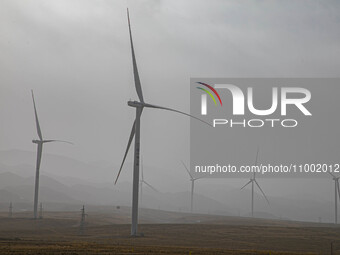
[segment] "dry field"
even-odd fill
[[[0,214],[0,254],[193,254],[326,254],[330,254],[330,246],[333,241],[334,250],[333,254],[340,254],[340,229],[331,224],[299,223],[295,222],[206,215],[195,215],[166,212],[154,210],[142,210],[139,231],[143,233],[144,237],[132,238],[128,236],[130,230],[128,208],[123,209],[119,212],[88,212],[87,224],[82,235],[79,231],[80,212],[47,212],[42,220],[34,220],[30,218],[31,213],[16,213],[12,219],[7,218],[5,213]],[[169,223],[164,223],[165,219]]]

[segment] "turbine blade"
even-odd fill
[[[330,172],[327,172],[334,178],[336,178],[336,176]]]
[[[181,159],[181,162],[183,165],[185,169],[189,175],[192,180],[193,178],[193,177],[190,172],[189,170],[183,161]]]
[[[203,176],[201,177],[193,178],[194,181],[205,178],[205,176]]]
[[[194,116],[191,115],[177,110],[165,107],[149,104],[145,103],[144,106],[147,107],[151,108],[160,109],[176,112],[187,116],[193,118],[206,124],[210,126],[212,126],[211,124]]]
[[[258,183],[256,182],[258,181],[254,180],[259,189],[263,195],[269,205],[269,200],[267,198],[265,194]]]
[[[129,14],[129,10],[127,8],[127,14],[129,30],[130,40],[132,56],[133,68],[135,85],[136,91],[140,101],[143,102],[144,102],[142,91],[141,84],[139,76],[138,71],[135,54],[133,44],[131,29]]]
[[[151,185],[145,181],[142,181],[153,190],[156,192],[158,192],[158,190]]]
[[[257,166],[258,162],[258,161],[259,147],[258,145],[257,150],[255,162],[255,166]],[[255,179],[256,171],[255,173],[254,171],[253,176],[254,181]]]
[[[34,106],[35,116],[36,123],[37,133],[41,141],[42,139],[43,141],[42,134],[39,122],[36,108],[34,96],[33,90],[31,90],[33,102]]]
[[[252,182],[252,180],[249,180],[241,189],[241,190],[246,187],[246,186]]]
[[[75,145],[71,142],[60,140],[43,140],[44,143],[53,142],[61,142],[70,144]]]
[[[338,196],[338,197],[340,201],[340,192],[339,183],[339,179],[336,179],[337,184]]]
[[[143,168],[143,157],[141,157],[141,177],[142,181],[144,181]]]
[[[200,177],[193,178],[194,180],[194,181],[205,178],[205,177],[209,175],[210,174],[206,174]]]
[[[132,141],[134,137],[135,133],[135,121],[134,121],[130,135],[127,146],[123,159],[122,163],[121,164],[120,169],[116,178],[115,183],[116,184],[121,172],[123,166],[128,152]]]
[[[255,166],[257,166],[258,162],[259,146],[258,148],[257,146],[257,151],[256,155]]]
[[[40,167],[42,155],[42,150],[43,146],[42,144],[38,144],[37,152],[37,156],[36,169],[38,172],[40,169]]]

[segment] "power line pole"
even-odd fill
[[[85,217],[88,215],[85,213],[85,209],[84,204],[81,210],[81,216],[80,227],[79,231],[81,235],[84,233],[85,223]]]

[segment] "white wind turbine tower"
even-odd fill
[[[337,211],[338,207],[337,202],[339,198],[340,200],[340,196],[339,179],[340,177],[337,177],[333,174],[329,172],[329,174],[333,177],[331,178],[335,181],[334,182],[335,187],[334,185],[335,190],[334,188],[335,196],[335,224],[337,224],[337,213],[338,215]]]
[[[153,191],[158,192],[158,190],[152,186],[152,185],[145,181],[144,176],[144,172],[143,174],[144,170],[143,163],[143,158],[141,158],[141,169],[140,186],[140,202],[142,205],[143,191],[143,184],[144,184],[151,188]]]
[[[13,213],[13,209],[12,202],[10,202],[9,211],[9,215],[8,213],[9,218],[12,218]]]
[[[251,214],[253,218],[254,212],[254,185],[255,183],[266,200],[269,205],[269,200],[267,198],[265,194],[256,180],[255,175],[255,171],[253,174],[253,178],[250,179],[241,189],[245,188],[247,185],[251,183],[252,187],[251,188]],[[258,157],[259,149],[258,147],[256,157],[255,166],[257,166],[258,161]]]
[[[120,174],[123,166],[133,138],[135,138],[134,153],[133,179],[132,215],[131,236],[137,236],[138,214],[138,206],[139,176],[140,154],[140,127],[141,115],[144,108],[150,108],[166,110],[176,112],[194,118],[203,122],[210,126],[210,124],[199,119],[186,113],[176,110],[169,108],[146,103],[144,100],[139,76],[137,66],[133,44],[130,22],[128,8],[127,13],[129,32],[133,66],[134,80],[135,86],[139,101],[128,101],[128,105],[136,109],[136,117],[132,127],[126,150],[123,159],[121,166],[116,179],[114,184],[116,184]]]
[[[39,139],[35,140],[32,140],[33,143],[37,144],[37,151],[36,172],[35,184],[34,203],[34,219],[38,219],[38,201],[39,187],[40,167],[42,155],[43,145],[44,143],[55,142],[62,142],[72,144],[72,143],[66,141],[56,140],[44,140],[42,134],[38,118],[35,102],[34,95],[32,89],[32,96],[34,108],[37,132]]]
[[[191,174],[187,167],[183,161],[181,161],[185,169],[189,175],[191,183],[191,203],[190,210],[191,214],[193,212],[193,208],[194,194],[194,184],[196,180],[204,178],[204,176],[200,177],[198,177],[194,178]]]

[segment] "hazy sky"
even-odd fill
[[[137,59],[145,101],[189,112],[189,77],[338,77],[340,64],[340,1],[213,1],[191,0],[145,1],[73,0],[48,1],[44,0],[0,0],[0,150],[15,149],[36,150],[30,140],[37,138],[30,89],[34,89],[40,122],[44,138],[74,141],[74,146],[63,144],[47,144],[45,152],[64,155],[85,161],[103,160],[119,165],[122,158],[135,113],[126,103],[130,99],[138,99],[134,87],[126,13],[126,7],[130,7],[130,15]],[[189,160],[189,120],[185,117],[169,112],[146,109],[142,115],[141,148],[145,163],[156,165],[163,164],[170,168],[179,166],[179,159]]]

